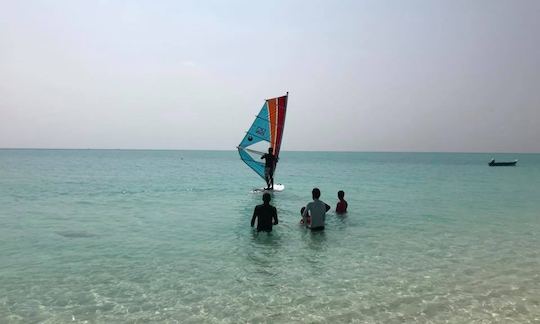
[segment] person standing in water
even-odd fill
[[[312,190],[312,195],[313,201],[308,203],[305,209],[302,214],[304,220],[304,224],[313,231],[319,231],[324,230],[325,226],[325,219],[326,213],[331,207],[319,199],[321,194],[321,192],[317,187]],[[307,223],[307,217],[310,216],[310,224]]]
[[[264,193],[262,198],[264,203],[256,206],[254,210],[253,215],[251,222],[251,227],[253,227],[255,223],[255,220],[257,220],[257,232],[263,231],[266,232],[272,232],[272,225],[277,225],[278,223],[277,211],[275,207],[270,205],[271,197],[270,193]]]
[[[273,176],[276,165],[278,161],[276,157],[273,153],[273,149],[271,146],[268,150],[268,153],[262,155],[261,159],[265,159],[265,179],[267,183],[267,189],[273,190],[274,186],[274,181]]]
[[[337,194],[339,200],[336,206],[336,213],[341,214],[346,213],[347,211],[348,204],[346,200],[344,199],[344,195],[345,195],[344,191],[340,190]]]

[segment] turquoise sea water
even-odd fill
[[[236,152],[87,150],[0,150],[0,323],[114,323],[123,322],[188,323],[293,322],[430,323],[540,323],[540,154],[523,154],[331,153],[283,152],[275,179],[287,188],[272,197],[281,221],[272,234],[255,234],[249,226],[252,210],[262,197],[250,189],[264,185],[238,158]],[[310,192],[315,185],[322,190],[322,200],[335,207],[337,190],[344,189],[350,210],[345,217],[329,213],[326,232],[313,234],[298,226],[300,207],[310,200]],[[498,159],[519,159],[518,167],[487,167],[490,157]]]

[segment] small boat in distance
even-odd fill
[[[515,166],[517,164],[518,160],[513,161],[509,162],[496,162],[495,159],[492,159],[489,163],[488,165],[491,166]]]

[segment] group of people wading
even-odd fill
[[[319,188],[314,188],[311,192],[313,200],[300,210],[302,217],[299,223],[314,231],[320,231],[324,230],[324,223],[326,219],[326,212],[330,210],[330,206],[319,199],[321,195]],[[273,197],[267,192],[263,194],[263,204],[256,206],[251,219],[251,228],[255,225],[257,219],[257,232],[272,232],[272,225],[277,225],[279,222],[276,207],[269,204]],[[264,175],[267,185],[265,189],[270,190],[274,190],[274,172],[278,158],[273,154],[274,150],[270,147],[267,153],[262,155],[260,159],[265,159]],[[336,213],[342,214],[347,212],[347,202],[345,199],[345,192],[341,190],[338,193],[338,202],[336,206]]]
[[[312,190],[312,195],[313,201],[309,202],[305,207],[302,207],[301,212],[302,217],[300,224],[314,231],[324,231],[326,214],[331,208],[329,205],[320,200],[321,192],[317,187]],[[270,193],[264,193],[262,199],[264,203],[255,207],[251,221],[251,226],[255,226],[255,222],[257,219],[257,232],[263,231],[268,232],[272,232],[272,226],[278,224],[279,222],[277,214],[277,210],[274,206],[270,205],[271,197]],[[337,214],[343,214],[347,212],[348,203],[344,198],[344,191],[338,191],[338,202],[335,209]]]
[[[313,231],[319,231],[324,230],[326,213],[332,208],[329,205],[320,200],[321,193],[318,188],[313,188],[312,193],[313,201],[309,202],[306,206],[301,209],[302,218],[300,223]],[[271,197],[270,193],[264,193],[262,198],[264,203],[255,207],[251,223],[252,228],[257,220],[257,231],[272,232],[272,226],[279,224],[276,207],[270,205]],[[273,153],[273,149],[269,148],[268,153],[263,155],[260,159],[265,159],[265,179],[267,183],[266,189],[273,190],[274,184],[273,176],[278,158]],[[338,193],[338,202],[336,206],[336,213],[341,214],[346,213],[348,205],[344,198],[345,192],[340,190]]]

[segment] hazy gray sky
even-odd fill
[[[0,0],[0,147],[81,148],[235,149],[266,98],[291,93],[282,149],[289,150],[427,151],[540,152],[540,1],[454,1],[154,1],[16,1]]]

